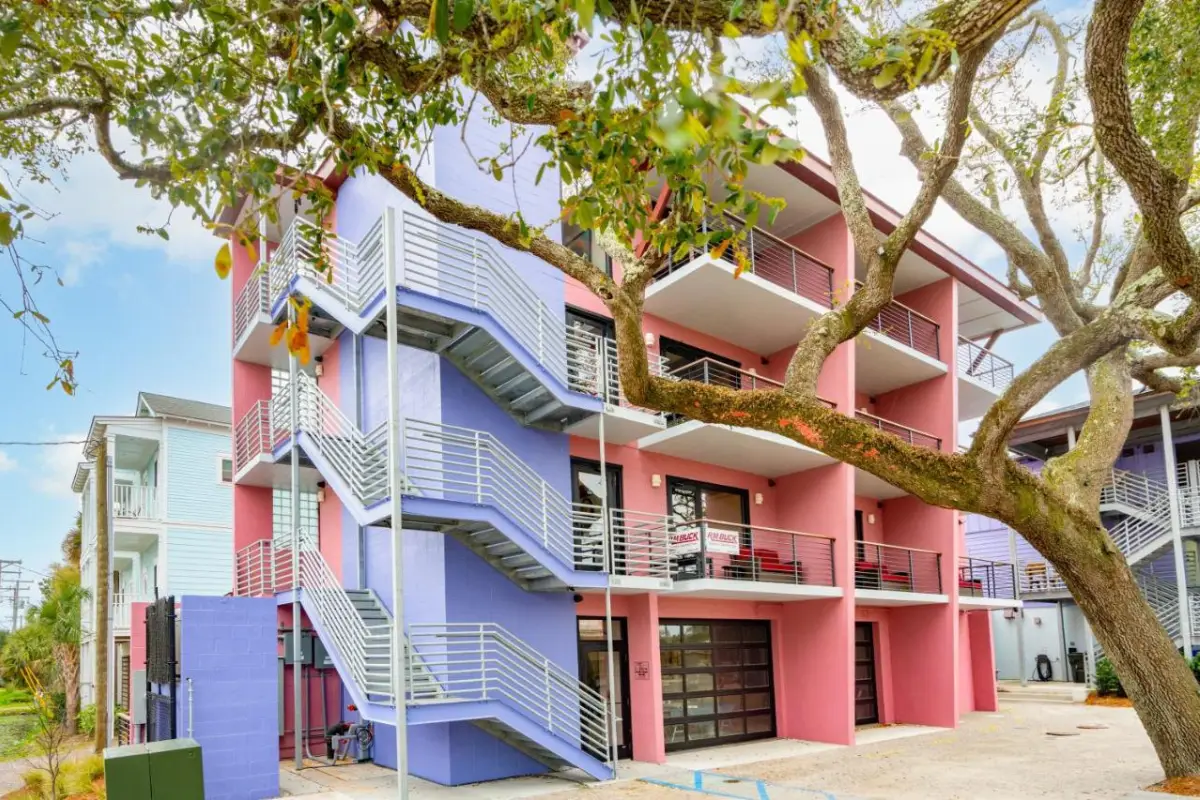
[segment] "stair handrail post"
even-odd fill
[[[475,467],[476,504],[483,504],[483,480],[482,457],[483,445],[480,431],[475,431],[474,435]]]
[[[1173,556],[1178,604],[1180,617],[1180,633],[1185,654],[1189,659],[1192,655],[1192,627],[1190,619],[1190,602],[1188,598],[1186,565],[1184,560],[1180,513],[1176,480],[1176,467],[1169,405],[1161,405],[1160,410],[1160,423],[1162,428],[1164,465],[1166,470],[1167,491],[1170,509],[1170,525],[1173,542]]]
[[[553,732],[553,718],[550,672],[550,664],[548,659],[543,658],[544,687],[545,691],[547,729]]]
[[[908,571],[910,591],[916,592],[916,576],[913,567],[913,549],[907,549],[908,567]]]
[[[392,685],[396,711],[396,762],[398,798],[408,800],[407,702],[405,697],[407,665],[403,657],[404,623],[402,520],[401,494],[402,482],[399,467],[402,429],[397,343],[398,326],[397,287],[397,262],[403,263],[403,237],[397,237],[396,210],[389,206],[384,210],[383,244],[384,251],[387,352],[388,445],[386,450],[391,523],[393,615],[393,627],[390,645],[390,654],[393,667]]]
[[[481,685],[481,700],[488,700],[488,670],[486,662],[486,655],[485,633],[483,625],[480,625],[478,629],[478,643],[480,663]]]

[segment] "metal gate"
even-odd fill
[[[178,676],[177,621],[174,596],[168,596],[157,600],[146,609],[146,645],[147,653],[146,676],[146,742],[154,742],[177,738],[177,694]]]

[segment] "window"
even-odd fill
[[[564,246],[604,270],[606,275],[612,276],[612,259],[596,245],[592,230],[586,230],[568,221],[564,220],[562,224],[561,236]]]
[[[218,482],[225,484],[232,484],[234,475],[233,462],[232,458],[228,456],[218,456]]]

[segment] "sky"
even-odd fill
[[[63,348],[77,351],[78,395],[44,388],[55,370],[36,343],[24,342],[19,324],[0,319],[0,441],[74,441],[84,438],[93,415],[132,415],[139,390],[229,404],[230,285],[217,277],[211,265],[220,242],[180,210],[171,217],[170,241],[137,233],[137,225],[159,226],[167,221],[171,209],[131,184],[119,181],[97,156],[83,156],[71,166],[69,179],[56,188],[25,187],[31,199],[58,215],[30,230],[39,243],[24,245],[27,256],[56,265],[64,286],[47,281],[37,289],[38,300]],[[59,544],[80,505],[70,483],[81,454],[79,444],[27,447],[0,444],[0,559],[21,559],[29,569],[44,572],[59,556]],[[879,112],[860,111],[848,105],[850,141],[864,186],[897,208],[905,209],[918,188],[913,169],[899,154],[899,137]],[[996,275],[1003,273],[1003,260],[997,246],[942,205],[938,207],[926,229]],[[1006,334],[994,349],[1021,370],[1046,349],[1054,335],[1045,324]],[[796,134],[815,155],[824,157],[823,137],[811,109],[803,109],[794,124]],[[1087,399],[1082,379],[1077,378],[1056,389],[1034,410],[1043,411]],[[10,297],[15,284],[11,275],[0,276],[0,293]],[[1061,214],[1056,220],[1067,231],[1075,221]],[[0,603],[0,620],[7,618],[7,608]],[[959,439],[974,427],[966,424]]]

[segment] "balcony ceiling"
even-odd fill
[[[673,426],[664,431],[642,438],[637,445],[641,449],[773,478],[834,463],[834,459],[777,434],[750,429],[710,424],[689,420]]]
[[[139,438],[127,436],[117,436],[115,440],[114,468],[119,469],[140,470],[146,467],[158,451],[158,439]]]
[[[864,497],[869,497],[881,500],[893,499],[906,496],[907,492],[871,474],[856,468],[855,473],[855,494]]]

